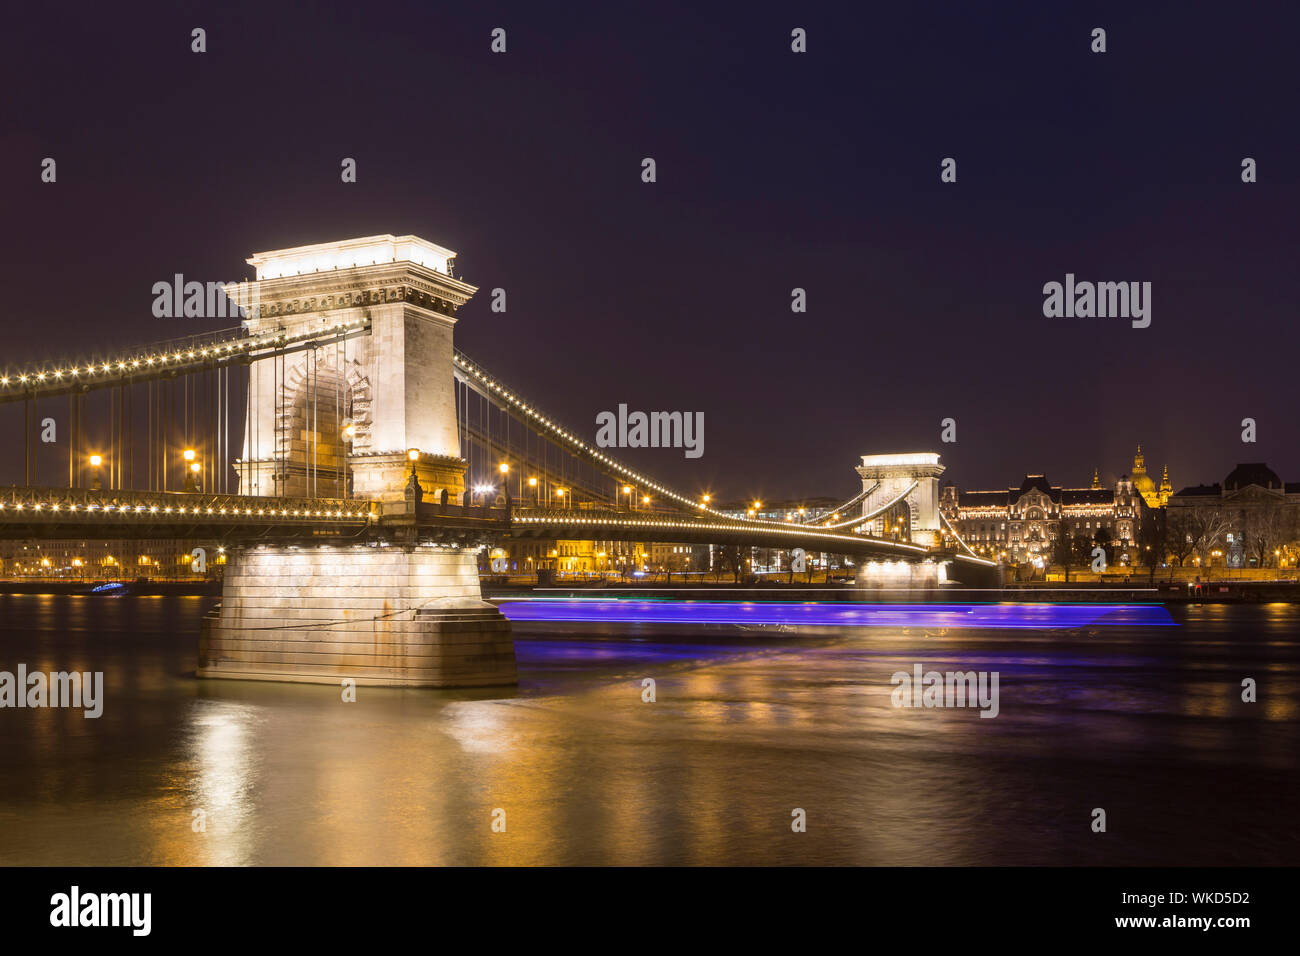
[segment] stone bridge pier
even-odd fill
[[[453,380],[453,331],[458,309],[477,289],[453,277],[449,264],[456,253],[414,236],[384,235],[259,253],[249,259],[257,279],[238,292],[252,333],[281,329],[289,335],[321,329],[317,347],[252,363],[242,457],[236,464],[242,495],[364,498],[376,503],[376,525],[402,525],[401,531],[354,542],[306,538],[292,543],[267,542],[229,549],[220,608],[204,622],[198,673],[201,677],[332,683],[351,677],[358,685],[443,687],[512,684],[517,680],[510,624],[480,593],[475,543],[424,545],[417,542],[406,485],[414,470],[426,500],[436,500],[444,489],[455,503],[465,490],[465,461],[461,458]],[[340,341],[329,327],[368,318],[370,333]]]

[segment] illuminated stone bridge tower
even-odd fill
[[[905,507],[908,515],[907,526],[911,543],[933,548],[942,544],[939,507],[939,479],[945,469],[936,453],[862,455],[862,464],[855,469],[863,481],[863,491],[868,493],[863,502],[863,515],[869,515],[897,499],[897,507]],[[920,562],[866,562],[857,566],[856,581],[860,587],[882,587],[931,588],[946,582],[949,563],[928,559]],[[869,523],[866,532],[876,535],[885,535],[886,512]]]
[[[445,488],[453,499],[463,492],[464,461],[460,458],[452,374],[455,313],[477,289],[452,277],[448,265],[456,253],[416,237],[386,235],[259,253],[246,261],[256,268],[257,281],[241,291],[241,305],[252,313],[244,323],[252,334],[280,331],[291,337],[320,330],[319,347],[253,363],[242,459],[237,465],[241,494],[341,497],[349,482],[356,497],[400,501],[409,472],[408,449],[419,450],[417,472],[426,492],[435,496]],[[349,325],[368,319],[371,334],[336,342],[330,328]]]
[[[406,488],[413,466],[426,501],[437,501],[443,490],[456,505],[464,489],[453,381],[455,313],[477,290],[451,276],[452,251],[413,236],[383,235],[255,254],[248,262],[256,268],[257,280],[233,290],[251,333],[309,337],[312,347],[252,363],[242,457],[237,463],[241,495],[368,499],[386,532],[353,542],[324,539],[257,543],[229,550],[221,608],[204,622],[198,674],[205,677],[392,686],[461,686],[513,684],[517,677],[509,621],[481,598],[475,542],[419,544]]]
[[[939,509],[939,479],[945,470],[937,453],[910,453],[904,454],[865,455],[856,470],[863,482],[863,490],[874,489],[863,502],[863,515],[870,514],[903,494],[900,504],[906,504],[909,515],[908,526],[912,543],[929,547],[938,547],[942,540]],[[883,516],[875,519],[875,534],[883,533]]]

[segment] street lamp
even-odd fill
[[[629,510],[632,510],[633,499],[632,498],[633,488],[629,485],[624,485],[622,489],[622,493],[628,496]]]
[[[408,494],[414,494],[417,505],[422,497],[422,490],[420,487],[416,469],[416,466],[420,456],[420,452],[418,448],[412,447],[407,450],[407,457],[411,464],[411,469],[406,490]]]
[[[94,454],[89,457],[89,462],[94,471],[91,485],[91,489],[96,491],[101,490],[102,486],[100,470],[103,460],[101,455]]]
[[[185,492],[195,493],[199,491],[198,478],[201,468],[200,464],[196,459],[196,453],[193,448],[183,450],[183,460],[188,463],[187,472],[183,488]]]

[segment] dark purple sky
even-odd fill
[[[1220,480],[1236,461],[1266,460],[1287,480],[1300,481],[1295,405],[1299,132],[1295,112],[1300,15],[1295,4],[1122,3],[986,5],[750,3],[699,10],[700,4],[396,4],[244,5],[218,2],[141,13],[135,6],[25,4],[8,16],[0,158],[6,366],[228,325],[151,317],[152,284],[177,272],[205,281],[244,278],[252,251],[379,233],[414,233],[459,251],[459,274],[484,290],[461,314],[458,345],[578,431],[594,437],[596,413],[618,407],[703,411],[706,454],[696,461],[670,449],[628,455],[644,469],[689,489],[708,487],[722,497],[852,493],[859,454],[936,449],[962,487],[1007,487],[1032,470],[1069,485],[1126,471],[1139,441],[1155,473],[1167,461],[1176,486]],[[1044,319],[1041,287],[1070,271],[1081,279],[1153,282],[1152,327],[1139,331],[1120,319]],[[507,288],[509,313],[490,312],[488,290]],[[957,419],[958,443],[939,445],[939,421]],[[1257,418],[1259,444],[1242,445],[1239,421]],[[790,313],[790,289],[808,289],[808,314]],[[38,181],[43,156],[58,160],[58,184]],[[358,184],[340,183],[342,157],[358,159]],[[790,53],[790,29],[808,30],[809,53]],[[939,161],[957,158],[958,183],[939,182]],[[189,52],[192,27],[206,28],[209,53]],[[1259,183],[1240,182],[1242,157],[1258,160]],[[509,52],[491,55],[489,32],[505,27]],[[1107,29],[1108,53],[1089,52],[1092,27]],[[640,160],[655,157],[659,182],[641,183]]]

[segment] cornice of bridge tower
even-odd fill
[[[927,477],[938,478],[947,468],[940,463],[939,453],[917,452],[915,453],[866,455],[861,456],[863,463],[854,470],[864,479],[870,479],[904,477]]]
[[[334,241],[256,253],[246,261],[257,269],[256,278],[260,280],[323,272],[393,262],[408,262],[450,276],[448,263],[456,258],[454,251],[412,235],[398,237],[386,234]]]
[[[253,316],[278,320],[334,310],[402,302],[454,320],[455,311],[473,296],[478,288],[452,276],[450,263],[455,259],[455,252],[414,236],[381,235],[256,253],[246,261],[256,269],[256,280],[226,286],[227,295]]]

